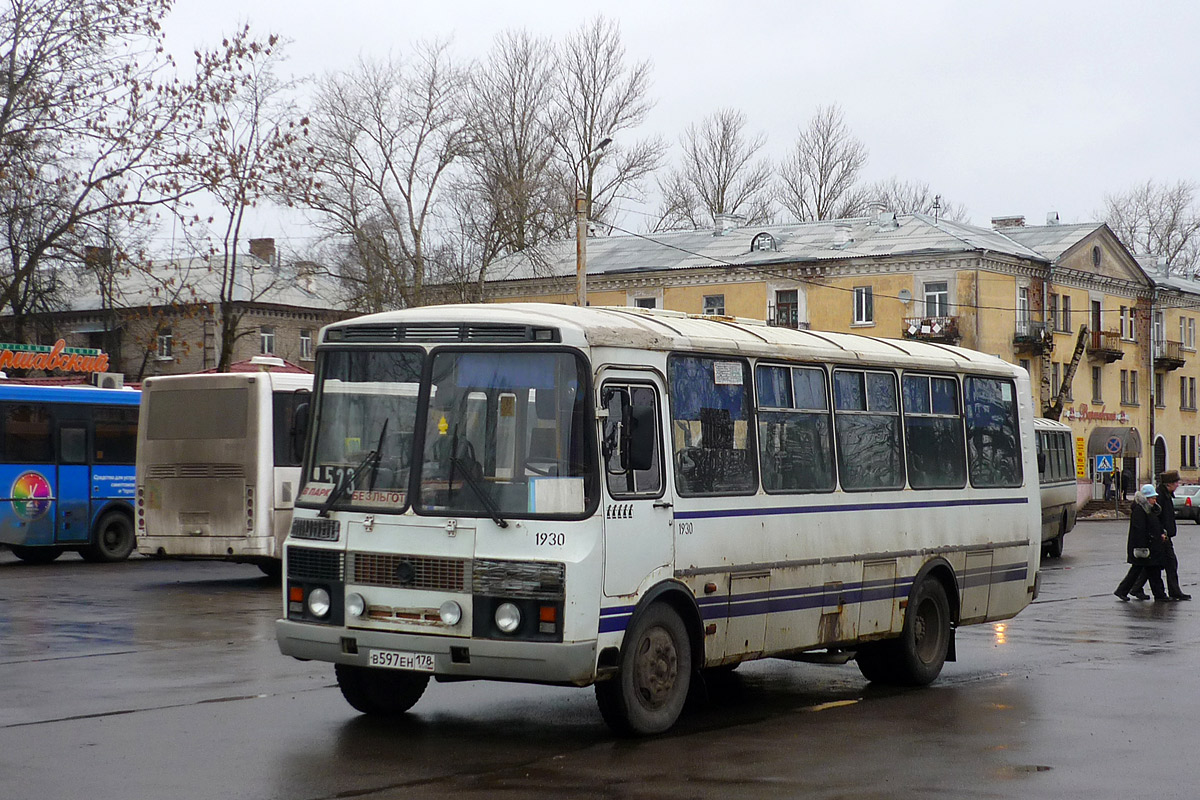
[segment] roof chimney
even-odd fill
[[[999,229],[1015,227],[1025,227],[1025,219],[1024,215],[1013,215],[1011,216],[991,217],[991,222],[993,229]]]
[[[257,238],[249,240],[249,245],[250,253],[256,257],[272,265],[276,264],[276,257],[275,240],[272,238]]]
[[[1056,226],[1060,224],[1060,218],[1058,212],[1052,211],[1047,213],[1046,222],[1046,226]]]
[[[834,222],[833,249],[843,249],[853,242],[852,231],[852,224],[847,220],[839,220]]]
[[[714,236],[721,236],[731,230],[738,228],[745,220],[743,216],[732,214],[714,214]]]
[[[887,210],[882,210],[876,215],[876,220],[879,230],[893,230],[899,228],[898,218],[895,211]]]

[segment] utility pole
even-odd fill
[[[576,233],[577,255],[577,269],[576,284],[577,294],[576,305],[582,308],[587,306],[586,265],[586,257],[587,223],[589,210],[587,197],[583,190],[578,190],[576,198],[576,215],[577,229]]]

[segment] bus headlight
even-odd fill
[[[325,617],[329,613],[331,606],[330,597],[327,591],[323,588],[318,587],[313,589],[309,594],[307,600],[307,607],[309,611],[314,617],[321,618]]]
[[[520,627],[521,619],[521,614],[517,606],[510,602],[504,602],[497,607],[495,613],[495,621],[498,629],[507,634],[512,634]]]
[[[366,610],[366,604],[365,599],[361,594],[355,593],[349,593],[345,599],[345,609],[347,614],[354,617],[362,617]]]
[[[462,610],[460,605],[456,601],[450,600],[442,603],[439,609],[439,614],[442,622],[448,626],[452,626],[458,624],[462,617]]]

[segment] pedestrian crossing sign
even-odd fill
[[[1095,458],[1095,471],[1098,473],[1104,473],[1113,472],[1114,470],[1113,455],[1097,455]]]

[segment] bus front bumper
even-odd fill
[[[406,634],[352,629],[278,619],[276,623],[276,636],[281,653],[300,659],[367,666],[370,650],[395,651],[433,655],[435,679],[491,679],[562,685],[584,686],[594,682],[596,671],[596,642],[562,643],[522,642]]]

